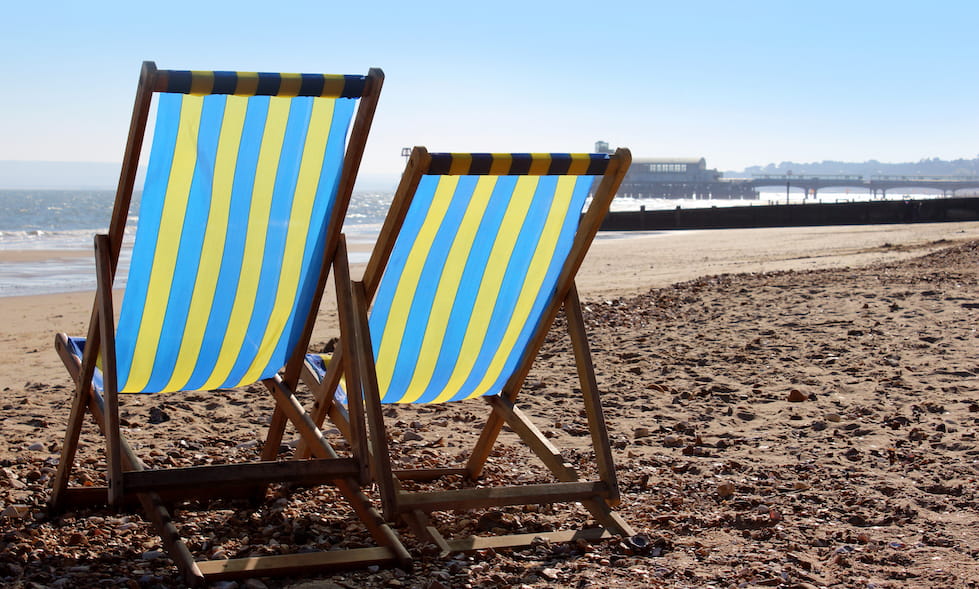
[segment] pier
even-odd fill
[[[867,190],[873,199],[885,199],[888,190],[902,189],[907,192],[918,192],[923,189],[941,191],[943,197],[955,196],[956,191],[966,189],[979,189],[979,176],[894,176],[888,175],[872,176],[868,179],[858,175],[786,175],[758,175],[748,179],[730,179],[725,181],[751,186],[753,190],[764,187],[784,187],[788,193],[792,189],[802,190],[805,198],[815,198],[818,190],[826,188],[854,188]]]
[[[857,225],[941,222],[979,221],[979,197],[951,197],[945,198],[890,200],[880,200],[863,202],[760,205],[684,209],[680,207],[670,210],[610,212],[600,228],[606,231],[624,231],[777,227],[833,225]]]

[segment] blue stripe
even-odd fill
[[[459,180],[426,258],[410,308],[393,374],[390,390],[398,391],[399,399],[411,383],[418,360],[426,331],[433,310],[432,308],[447,257],[456,238],[461,223],[476,187],[478,178],[473,176],[462,176]]]
[[[161,391],[168,383],[173,373],[179,352],[202,256],[215,253],[202,251],[205,231],[208,225],[217,148],[223,120],[226,96],[206,96],[203,101],[197,147],[196,161],[183,223],[175,270],[168,303],[161,331],[164,336],[160,338],[151,376],[144,390],[148,392]]]
[[[319,280],[319,270],[324,252],[326,232],[333,215],[345,153],[346,138],[354,111],[356,99],[338,99],[334,101],[333,115],[318,184],[316,198],[311,215],[311,226],[306,243],[299,289],[289,322],[285,325],[284,336],[280,341],[272,358],[262,374],[262,378],[269,378],[287,361],[288,355],[296,345],[302,333],[306,317],[304,311],[309,308]]]
[[[67,337],[68,342],[67,346],[69,351],[80,359],[83,357],[86,342],[86,338],[78,337]],[[102,371],[96,366],[93,373],[92,386],[96,392],[100,393],[104,392],[104,385]]]
[[[545,310],[554,297],[558,279],[570,253],[580,221],[580,214],[590,191],[593,177],[587,176],[578,176],[576,182],[569,208],[562,227],[559,239],[555,247],[555,252],[531,312],[515,344],[500,376],[484,394],[494,394],[501,391],[518,366],[524,355],[532,337],[543,316]]]
[[[430,402],[439,396],[448,382],[457,364],[461,347],[470,322],[482,279],[511,196],[517,183],[517,176],[503,176],[498,178],[484,212],[462,274],[459,288],[452,306],[448,323],[448,327],[430,383],[418,402]]]
[[[138,226],[125,293],[120,315],[116,337],[117,372],[119,389],[125,388],[131,367],[137,338],[145,304],[155,250],[159,234],[159,227],[177,138],[183,94],[160,94],[158,105],[157,120],[148,168],[140,203]]]
[[[376,294],[369,322],[373,351],[376,358],[398,284],[405,267],[408,255],[425,220],[439,182],[439,176],[424,175],[421,179],[398,236]]]
[[[208,380],[219,355],[225,337],[243,263],[243,256],[257,163],[266,121],[269,103],[269,97],[251,97],[248,102],[233,182],[228,227],[214,300],[195,369],[185,388],[189,390],[196,390]]]
[[[503,282],[490,321],[482,348],[470,376],[462,386],[454,399],[466,398],[471,394],[483,379],[499,347],[519,296],[527,277],[527,270],[534,253],[538,250],[541,233],[550,210],[558,177],[541,176],[536,190],[507,265]]]
[[[274,182],[262,263],[255,300],[245,337],[235,363],[223,386],[237,386],[254,361],[268,326],[270,315],[274,309],[291,216],[299,170],[312,107],[312,98],[300,97],[291,100]]]

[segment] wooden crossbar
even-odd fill
[[[464,468],[431,468],[429,469],[396,469],[392,472],[397,479],[403,481],[407,480],[420,481],[431,481],[448,476],[457,476],[468,477],[468,470]]]
[[[374,565],[390,564],[396,561],[395,555],[390,549],[383,547],[373,547],[342,550],[265,556],[222,560],[197,561],[197,566],[208,581],[226,580],[290,574],[317,573],[333,570]]]
[[[465,509],[514,505],[559,503],[606,496],[608,492],[607,486],[600,482],[565,482],[502,487],[470,488],[428,492],[409,492],[399,491],[397,495],[398,509],[405,512],[416,510],[427,512],[442,510]]]
[[[555,543],[564,542],[572,542],[582,539],[590,541],[595,541],[614,537],[606,528],[597,527],[577,530],[546,531],[534,533],[514,534],[494,536],[474,536],[458,539],[445,539],[443,549],[446,554],[456,552],[471,552],[493,548],[499,548],[521,546],[528,546],[542,540]]]
[[[214,486],[243,486],[276,482],[309,485],[321,484],[342,477],[359,475],[359,462],[351,458],[338,458],[325,460],[283,461],[212,465],[155,470],[124,472],[124,488],[128,494],[153,491],[164,493],[182,490],[192,497],[196,491]]]

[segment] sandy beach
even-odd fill
[[[650,541],[643,552],[621,542],[535,547],[441,559],[398,528],[419,562],[413,571],[357,571],[316,579],[264,579],[242,587],[797,587],[979,587],[979,441],[979,223],[712,230],[638,234],[601,234],[577,277],[623,490],[621,514]],[[0,438],[0,585],[74,587],[128,579],[133,587],[175,587],[176,575],[150,528],[140,518],[93,511],[49,519],[44,507],[69,410],[70,380],[53,348],[54,333],[84,334],[91,311],[93,292],[0,298],[0,381],[3,434]],[[271,401],[257,388],[226,393],[126,398],[122,412],[130,437],[154,461],[183,464],[253,455],[262,438]],[[281,550],[308,541],[355,545],[364,534],[334,503],[331,488],[293,492],[286,508],[260,508],[247,532],[206,513],[187,512],[192,543],[203,558],[222,552],[243,555],[274,538]],[[554,329],[519,404],[573,463],[590,470],[582,417],[568,407],[577,383],[565,333]],[[392,407],[395,452],[450,464],[475,441],[486,407],[474,400],[433,415],[427,407]],[[584,517],[579,508],[558,507],[508,511],[496,525],[515,532],[557,523],[571,526]],[[543,481],[543,468],[526,468],[526,452],[507,434],[486,476],[524,482]],[[82,475],[98,481],[101,455],[93,426],[83,433]],[[337,334],[335,303],[328,292],[312,342],[317,348]],[[5,252],[0,262],[73,257],[75,252]],[[481,525],[479,516],[449,518],[440,521],[461,535]],[[317,533],[296,532],[312,524]]]

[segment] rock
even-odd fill
[[[724,498],[730,497],[734,494],[736,489],[734,484],[730,482],[726,482],[718,485],[717,489],[717,493],[719,497]]]
[[[423,437],[417,433],[413,431],[408,431],[403,435],[402,440],[406,442],[411,441],[422,441]]]
[[[168,414],[158,407],[152,407],[149,412],[149,423],[153,424],[157,424],[165,422],[171,420]]]
[[[792,402],[802,402],[808,400],[809,396],[805,393],[797,389],[792,389],[789,393],[787,397],[787,401]]]

